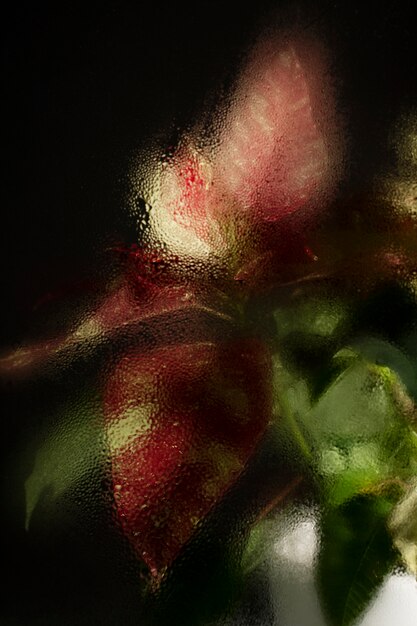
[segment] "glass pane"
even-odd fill
[[[0,374],[6,405],[3,436],[4,568],[7,576],[3,623],[36,626],[108,625],[183,626],[408,626],[417,622],[417,94],[417,57],[410,3],[284,2],[265,0],[251,5],[198,3],[124,5],[105,1],[88,6],[17,5],[9,13],[6,36],[7,225],[3,259],[5,299]]]

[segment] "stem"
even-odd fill
[[[301,484],[304,479],[304,477],[300,475],[295,478],[276,496],[262,509],[254,521],[254,525],[258,523],[268,515],[277,505],[285,499]]]

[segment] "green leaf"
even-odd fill
[[[256,523],[251,530],[246,544],[243,551],[241,559],[241,567],[242,575],[245,576],[257,569],[267,558],[267,550],[269,545],[268,538],[273,533],[274,525],[274,520],[266,518]]]
[[[335,374],[319,398],[315,399],[309,386],[297,370],[277,355],[275,362],[275,376],[277,427],[277,436],[282,450],[290,448],[300,464],[309,467],[315,480],[322,504],[322,547],[319,559],[319,585],[325,609],[332,624],[339,626],[349,626],[367,606],[386,576],[400,559],[394,544],[404,554],[403,559],[415,558],[415,543],[409,539],[410,533],[415,533],[415,527],[405,527],[399,510],[395,527],[387,525],[391,510],[409,481],[417,474],[417,438],[412,427],[412,418],[415,407],[399,377],[398,372],[384,364],[372,362],[369,351],[364,356],[354,347],[348,347],[335,354]]]
[[[396,373],[388,367],[369,362],[352,348],[345,348],[337,353],[333,360],[337,363],[338,375],[315,402],[307,382],[277,354],[274,362],[275,406],[277,439],[282,450],[290,450],[296,463],[308,468],[312,471],[324,499],[334,506],[341,504],[359,493],[375,489],[383,482],[395,480],[400,481],[408,480],[417,474],[417,439],[410,422],[410,415],[414,406]]]
[[[324,288],[319,289],[316,285],[314,292],[305,288],[293,296],[291,302],[287,302],[277,308],[274,312],[274,316],[277,327],[277,336],[280,343],[284,341],[295,347],[301,347],[315,350],[337,340],[346,331],[348,320],[349,306],[346,300]]]
[[[93,393],[84,391],[74,396],[71,401],[62,407],[54,424],[50,425],[46,437],[44,434],[39,444],[33,469],[25,484],[26,498],[26,529],[30,530],[34,515],[42,511],[49,524],[62,513],[62,499],[70,492],[83,489],[85,480],[91,485],[91,475],[100,472],[104,462],[104,456],[101,448],[103,438],[100,419],[99,401]]]
[[[417,452],[415,435],[408,421],[406,392],[395,372],[385,366],[376,365],[357,355],[314,405],[303,420],[304,428],[308,430],[316,463],[316,472],[326,493],[325,499],[334,506],[339,505],[360,493],[374,490],[382,483],[389,481],[405,481],[417,473]]]
[[[318,585],[323,607],[332,625],[337,626],[348,626],[354,622],[366,608],[385,578],[395,566],[398,558],[387,524],[387,520],[393,506],[395,494],[388,496],[360,496],[336,508],[329,508],[322,518],[322,536],[318,567]]]
[[[301,376],[286,364],[280,355],[275,355],[273,361],[273,379],[275,400],[273,410],[275,421],[275,428],[277,444],[281,454],[293,465],[299,466],[304,470],[311,470],[313,465],[311,435],[304,425],[304,418],[309,412],[311,408],[311,401],[308,386]]]
[[[417,478],[413,478],[415,479],[410,483],[404,496],[395,507],[389,521],[389,527],[392,534],[394,543],[401,554],[403,562],[409,571],[417,578]]]
[[[417,367],[412,358],[397,346],[390,342],[371,336],[372,337],[363,337],[356,339],[353,343],[354,350],[369,362],[388,367],[395,372],[411,397],[417,400]]]

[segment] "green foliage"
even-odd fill
[[[368,335],[349,340],[344,331],[349,328],[348,317],[341,304],[315,298],[277,312],[276,321],[281,325],[277,331],[283,346],[275,356],[274,367],[276,403],[275,409],[278,446],[284,450],[290,450],[301,470],[312,477],[321,506],[321,540],[318,564],[317,581],[324,611],[333,626],[349,626],[356,620],[371,601],[384,579],[401,560],[397,547],[405,554],[410,554],[410,542],[407,538],[407,551],[401,550],[404,540],[397,529],[402,525],[389,523],[396,505],[417,474],[417,436],[413,427],[416,415],[414,402],[416,373],[414,360],[392,343]],[[324,346],[322,366],[305,367],[308,345],[317,350],[318,344]],[[333,356],[327,356],[332,347],[336,348]],[[300,345],[305,352],[300,359]]]
[[[99,449],[102,437],[98,399],[91,393],[84,392],[75,395],[71,403],[67,403],[60,412],[60,419],[50,427],[46,438],[42,432],[42,440],[38,448],[32,472],[28,478],[25,485],[26,497],[26,530],[30,529],[33,516],[39,515],[40,508],[44,509],[44,514],[49,516],[51,522],[54,517],[62,514],[62,508],[59,504],[62,498],[76,491],[84,488],[86,477],[100,470],[103,452]]]
[[[360,495],[336,508],[330,508],[324,513],[321,526],[322,535],[318,569],[318,581],[323,607],[332,625],[337,626],[347,626],[353,623],[367,607],[386,576],[396,564],[398,558],[387,525],[387,520],[395,500],[395,495],[388,497],[377,495]]]

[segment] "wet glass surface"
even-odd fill
[[[68,7],[19,5],[8,14],[6,38],[8,202],[3,251],[4,296],[0,374],[5,406],[2,439],[3,550],[6,579],[3,623],[33,626],[107,625],[182,626],[410,626],[417,621],[417,101],[413,19],[408,3],[266,2],[250,6],[181,3],[125,6],[110,2]]]

